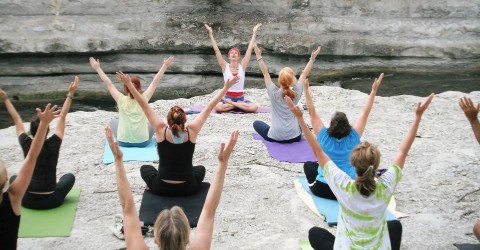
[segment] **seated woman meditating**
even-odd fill
[[[224,81],[226,81],[236,76],[239,76],[239,82],[230,88],[221,101],[216,105],[215,110],[218,112],[225,112],[233,110],[240,110],[244,112],[256,112],[258,108],[258,105],[244,98],[244,94],[245,74],[248,63],[249,65],[253,45],[256,40],[256,32],[261,25],[259,22],[253,29],[253,34],[244,57],[242,60],[239,48],[231,48],[228,53],[229,64],[224,59],[219,49],[213,36],[213,31],[211,27],[206,24],[204,25],[208,32],[216,58],[222,70]]]
[[[75,182],[75,176],[71,173],[64,174],[57,183],[56,175],[58,159],[66,125],[66,118],[70,108],[73,97],[79,82],[78,75],[69,86],[67,95],[61,111],[60,118],[57,124],[54,134],[48,138],[44,137],[44,145],[37,160],[35,169],[30,183],[22,201],[22,206],[33,209],[48,209],[58,207],[63,203],[65,198],[72,188]],[[0,89],[0,96],[4,97],[4,101],[8,111],[12,118],[16,128],[16,132],[25,157],[27,156],[32,144],[32,138],[26,134],[22,119],[8,98],[6,93]],[[37,133],[41,118],[35,115],[30,124],[30,134],[35,137]],[[17,177],[15,175],[11,177],[10,183]]]
[[[238,76],[225,82],[224,86],[198,115],[194,120],[187,124],[187,118],[183,109],[178,106],[173,106],[167,114],[167,123],[163,122],[135,88],[129,76],[118,71],[117,78],[122,81],[136,99],[146,115],[155,132],[157,147],[159,158],[159,164],[158,171],[155,167],[148,165],[142,166],[140,170],[142,178],[146,183],[149,189],[158,195],[171,196],[184,196],[191,195],[198,192],[205,175],[205,166],[193,166],[192,161],[198,134],[215,106],[223,96],[229,88],[239,80]]]
[[[153,135],[153,130],[147,120],[143,111],[134,98],[128,88],[124,87],[125,95],[118,91],[109,78],[104,72],[100,66],[99,60],[92,57],[90,57],[90,64],[94,70],[95,69],[106,86],[111,95],[117,104],[119,115],[119,120],[112,119],[109,124],[113,131],[114,135],[119,142],[119,145],[125,147],[144,147],[148,145]],[[165,72],[174,60],[173,55],[165,59],[162,66],[146,90],[141,95],[144,100],[148,102],[154,94],[158,84],[164,75]],[[141,86],[140,79],[135,76],[131,76],[132,81],[137,91],[141,91]]]
[[[175,206],[170,209],[163,210],[158,216],[154,225],[154,240],[160,249],[178,249],[183,250],[188,249],[192,250],[201,249],[210,249],[213,233],[215,214],[221,197],[228,161],[238,138],[239,131],[233,131],[228,145],[221,143],[218,158],[219,163],[213,180],[208,192],[199,220],[195,233],[195,237],[190,242],[190,226],[187,217],[180,207]],[[123,155],[118,145],[118,143],[114,142],[110,128],[106,127],[106,136],[114,156],[118,191],[123,213],[123,227],[126,244],[127,249],[149,249],[145,243],[142,235],[140,223],[132,193],[125,171],[123,164]]]
[[[408,153],[414,140],[423,114],[435,96],[431,94],[424,103],[418,103],[414,119],[411,128],[403,140],[390,168],[380,176],[376,178],[376,172],[380,163],[380,152],[374,144],[363,142],[354,148],[351,154],[350,159],[357,173],[357,178],[352,178],[337,166],[322,149],[321,145],[316,141],[315,137],[309,130],[303,118],[303,111],[293,103],[289,97],[285,97],[286,101],[298,120],[306,138],[324,172],[324,176],[331,189],[338,199],[340,206],[336,237],[327,230],[319,227],[313,227],[309,232],[309,240],[312,247],[318,249],[400,249],[402,229],[401,224],[397,220],[387,223],[386,218],[386,211],[390,200],[402,176],[402,170]]]
[[[3,161],[0,160],[0,189],[2,193],[0,197],[0,245],[1,249],[16,249],[17,247],[18,232],[20,223],[21,211],[21,202],[29,184],[36,165],[38,155],[40,154],[48,129],[49,123],[58,115],[60,111],[56,111],[57,106],[56,105],[52,107],[49,103],[43,112],[39,109],[35,109],[40,120],[36,135],[32,141],[31,146],[19,171],[16,179],[8,185],[8,176],[6,167]],[[2,95],[3,100],[7,99],[7,95]]]
[[[336,112],[331,120],[329,128],[325,127],[323,122],[316,112],[311,95],[310,94],[308,81],[305,81],[304,89],[306,102],[312,124],[313,130],[322,149],[339,168],[349,175],[353,180],[356,176],[354,168],[350,162],[350,153],[360,142],[360,138],[363,133],[379,87],[380,87],[384,74],[382,73],[379,78],[375,78],[369,98],[364,107],[362,112],[352,127],[349,123],[348,119],[345,113],[341,112]],[[311,192],[320,197],[331,199],[337,199],[325,180],[322,168],[315,162],[306,162],[304,165],[304,170]]]
[[[254,121],[253,126],[256,132],[266,140],[272,142],[288,143],[300,141],[302,132],[295,118],[283,99],[284,96],[288,96],[297,104],[301,98],[303,85],[311,69],[316,58],[320,51],[320,47],[313,51],[310,58],[301,75],[298,81],[297,80],[292,69],[288,67],[283,68],[279,73],[278,81],[279,87],[276,86],[272,81],[266,65],[261,55],[261,51],[255,43],[254,48],[258,63],[262,72],[270,101],[271,107],[271,117],[272,123],[271,127],[262,121]],[[293,91],[291,88],[293,85]]]

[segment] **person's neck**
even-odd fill
[[[238,61],[236,60],[234,61],[230,61],[230,67],[236,69],[238,68]]]

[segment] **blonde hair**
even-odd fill
[[[2,194],[0,196],[0,204],[1,204],[3,197],[3,190],[8,180],[7,172],[5,164],[1,159],[0,162],[0,189],[2,192]]]
[[[279,73],[278,84],[279,82],[279,87],[283,89],[283,96],[288,96],[292,99],[295,98],[295,93],[290,87],[295,83],[297,79],[296,80],[294,72],[291,68],[287,67],[284,67]]]
[[[356,186],[358,190],[362,195],[367,197],[375,191],[376,187],[375,174],[380,162],[381,155],[377,147],[373,144],[366,142],[362,142],[356,147],[355,147],[351,153],[350,160],[351,164],[355,167],[357,175],[355,182]]]
[[[181,207],[175,206],[170,209],[164,209],[158,216],[154,225],[154,233],[155,241],[158,245],[160,250],[176,249],[181,250],[185,250],[189,242],[190,234],[190,226],[187,218]]]

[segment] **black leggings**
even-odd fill
[[[156,168],[150,165],[143,165],[140,170],[142,179],[144,180],[148,187],[153,192],[158,195],[167,196],[187,196],[192,195],[196,193],[200,190],[200,186],[205,176],[206,171],[204,166],[193,166],[193,177],[186,179],[184,183],[176,184],[172,184],[161,180],[158,176],[158,172]]]
[[[336,196],[333,193],[328,184],[316,180],[316,178],[318,174],[318,170],[319,164],[316,162],[305,162],[304,165],[304,172],[306,176],[309,186],[310,189],[313,194],[320,197],[335,200],[337,200]]]
[[[273,139],[268,136],[268,134],[270,127],[269,125],[262,121],[255,120],[253,124],[254,130],[265,140],[271,142],[286,143],[290,143],[297,142],[301,140],[301,133],[299,136],[289,139],[285,140],[281,140],[281,141]]]
[[[22,202],[22,206],[32,209],[49,209],[58,207],[63,204],[65,198],[72,188],[75,182],[75,177],[72,173],[67,173],[60,178],[53,193],[49,194],[37,194],[31,193],[27,191],[23,197]],[[10,183],[14,181],[17,176],[11,176]]]
[[[329,250],[334,248],[335,236],[327,230],[323,228],[317,227],[313,227],[309,230],[309,234],[308,236],[310,244],[314,249],[318,250],[320,249],[325,250]],[[402,231],[402,226],[399,220],[394,220],[392,221],[387,221],[387,224],[390,240],[392,250],[400,250]]]

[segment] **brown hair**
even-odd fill
[[[154,225],[154,233],[155,243],[157,243],[160,249],[164,250],[167,249],[172,249],[185,250],[189,242],[190,234],[190,226],[187,218],[181,207],[175,206],[170,209],[164,209],[158,216]]]
[[[170,110],[167,115],[167,122],[170,128],[175,136],[178,137],[180,132],[184,130],[186,121],[187,120],[185,112],[180,106],[176,105],[175,104]]]
[[[294,99],[296,95],[294,91],[290,88],[296,81],[295,74],[294,76],[294,72],[291,68],[287,67],[284,67],[279,73],[279,80],[278,78],[279,87],[283,89],[283,96],[288,96],[292,99]]]
[[[330,123],[330,127],[327,129],[327,133],[331,136],[335,138],[340,139],[348,135],[350,132],[352,128],[345,113],[341,112],[336,112],[332,118]]]
[[[375,191],[376,187],[375,174],[380,162],[381,155],[376,145],[366,142],[362,142],[353,149],[350,156],[350,160],[351,164],[355,167],[357,175],[355,182],[356,186],[358,190],[362,195],[367,197]]]
[[[30,133],[34,138],[35,136],[37,131],[40,123],[40,119],[36,113],[32,116],[30,124]],[[46,135],[48,135],[49,131],[49,127],[48,126]]]
[[[130,75],[131,81],[135,87],[140,93],[141,91],[141,86],[140,79],[135,75]],[[127,95],[132,99],[134,99],[134,98],[130,91],[126,85],[124,85],[124,90]]]

